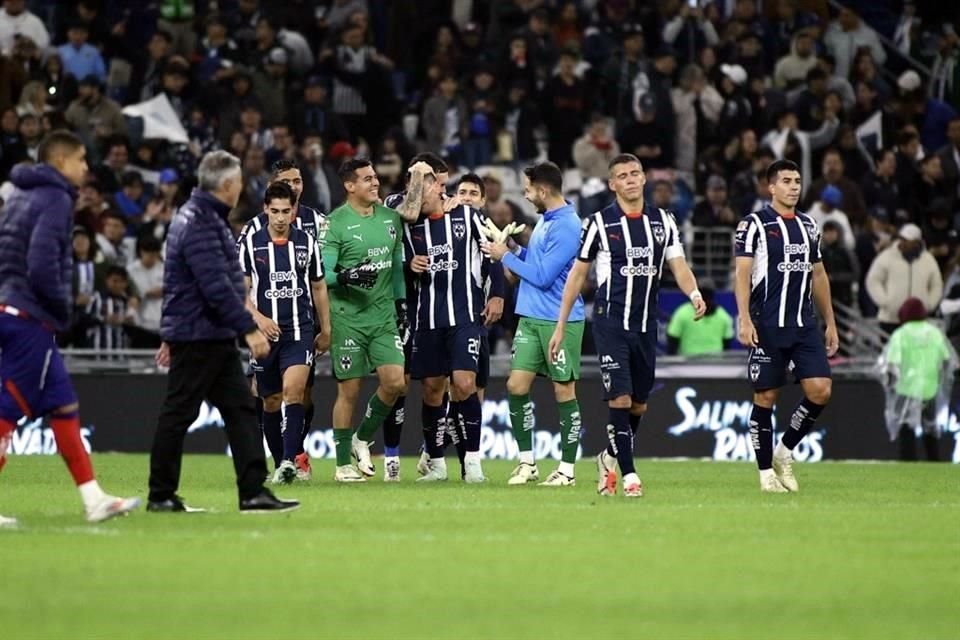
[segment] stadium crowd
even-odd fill
[[[383,197],[402,189],[408,161],[417,151],[436,151],[451,166],[451,176],[477,169],[485,180],[488,215],[500,225],[526,221],[524,203],[514,188],[518,168],[544,156],[566,170],[568,194],[583,216],[608,202],[607,163],[620,152],[634,153],[644,162],[651,200],[691,228],[733,231],[745,215],[770,201],[763,171],[774,158],[792,159],[803,169],[804,206],[823,226],[823,255],[836,300],[893,329],[903,300],[920,296],[929,314],[944,312],[954,341],[960,334],[960,48],[954,3],[884,1],[831,3],[821,0],[732,0],[709,2],[618,0],[290,0],[280,3],[251,0],[188,1],[182,0],[4,0],[0,18],[0,177],[18,163],[34,162],[43,133],[65,126],[83,137],[92,170],[76,201],[74,237],[76,321],[64,343],[105,349],[158,345],[165,235],[176,208],[190,195],[199,158],[212,149],[226,149],[243,160],[244,194],[230,218],[236,229],[258,212],[274,161],[298,161],[304,178],[303,201],[327,213],[345,198],[336,170],[345,159],[370,156],[380,177]],[[146,136],[144,120],[124,116],[123,108],[163,96],[188,142]],[[722,347],[733,337],[726,320],[717,325]],[[0,200],[13,192],[7,181],[0,188]]]

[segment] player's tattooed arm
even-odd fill
[[[404,200],[399,206],[397,210],[403,220],[409,223],[415,223],[419,217],[422,208],[424,184],[424,176],[433,171],[426,163],[418,162],[410,168],[410,177]]]

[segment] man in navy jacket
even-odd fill
[[[148,512],[193,512],[176,493],[179,483],[184,436],[206,398],[223,416],[237,478],[240,510],[248,512],[281,512],[298,508],[299,502],[280,500],[262,486],[267,473],[261,435],[235,341],[242,336],[255,358],[266,357],[270,347],[245,305],[245,286],[234,242],[226,218],[238,200],[243,188],[240,161],[229,153],[218,151],[205,155],[198,169],[199,186],[175,215],[167,236],[161,327],[163,345],[156,355],[158,364],[170,367],[167,394],[151,451]]]
[[[29,421],[48,417],[59,449],[80,492],[88,521],[97,522],[128,513],[140,504],[137,498],[122,499],[108,495],[99,487],[81,436],[77,399],[64,363],[55,343],[55,332],[65,330],[69,324],[71,307],[73,208],[77,187],[83,183],[87,169],[84,145],[72,132],[53,131],[41,143],[38,150],[38,166],[16,166],[9,176],[16,188],[6,203],[0,221],[0,469],[4,467],[6,453],[17,421],[24,417]],[[0,526],[13,526],[17,521],[0,516]]]

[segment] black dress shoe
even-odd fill
[[[146,508],[148,512],[163,512],[172,513],[176,512],[183,513],[204,513],[207,509],[199,508],[195,508],[185,504],[180,496],[174,496],[172,498],[160,501],[149,500]]]
[[[273,495],[268,489],[264,488],[262,492],[251,498],[240,500],[239,507],[241,513],[279,513],[291,511],[300,508],[300,502],[293,500],[282,500]]]

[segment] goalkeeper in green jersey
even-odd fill
[[[337,462],[335,480],[339,482],[360,482],[375,474],[369,450],[372,436],[387,416],[404,387],[404,360],[403,345],[397,331],[397,313],[405,298],[400,217],[395,210],[379,205],[379,181],[371,163],[363,158],[345,162],[338,172],[347,194],[346,202],[327,216],[328,228],[323,253],[330,299],[332,331],[331,354],[334,374],[338,382],[338,392],[333,412],[334,436]],[[376,370],[380,385],[369,401],[363,418],[355,434],[352,430],[352,420],[363,377],[372,370]],[[351,454],[356,461],[359,472],[350,464]]]

